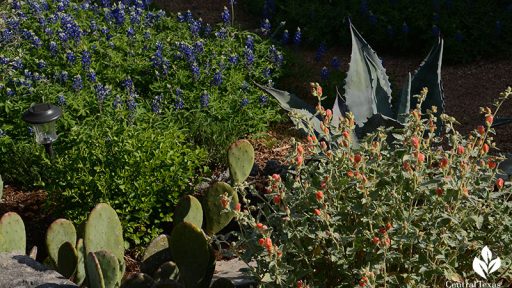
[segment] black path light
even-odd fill
[[[52,159],[54,155],[52,147],[52,143],[58,138],[56,131],[56,120],[60,118],[62,114],[61,109],[57,106],[45,103],[40,103],[32,106],[26,111],[23,114],[23,120],[28,123],[32,125],[35,135],[35,139],[37,143],[45,146],[45,150]]]

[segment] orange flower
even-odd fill
[[[448,159],[446,158],[442,158],[440,161],[440,167],[443,168],[444,168],[448,166]]]
[[[296,159],[297,165],[300,166],[302,165],[303,161],[303,157],[301,156],[297,156]]]
[[[324,195],[322,191],[317,191],[315,195],[317,200],[319,201],[323,199]]]
[[[437,196],[442,196],[444,192],[445,191],[441,188],[437,188],[436,191]]]
[[[425,161],[425,155],[422,153],[418,153],[417,156],[417,161],[421,163]]]
[[[238,212],[242,211],[241,210],[241,205],[242,204],[238,203],[235,205],[235,209],[234,210]]]
[[[504,184],[504,180],[502,178],[498,178],[496,181],[496,185],[499,191],[500,190],[503,188]]]
[[[477,128],[477,130],[480,135],[484,135],[486,130],[484,126],[483,125],[479,125]]]
[[[274,196],[273,201],[276,205],[279,205],[281,202],[281,197],[279,195],[275,195],[277,196]]]
[[[414,148],[417,149],[419,148],[419,141],[418,137],[414,136],[411,139],[411,143]]]
[[[320,209],[314,209],[314,213],[318,216],[322,215],[321,214],[321,213]]]
[[[463,146],[459,145],[457,148],[457,154],[461,155],[464,154],[465,150]]]
[[[386,225],[386,230],[390,230],[392,228],[392,224],[388,222]]]
[[[380,239],[378,237],[374,236],[372,239],[372,243],[376,245],[380,243]]]
[[[483,144],[482,148],[482,152],[486,154],[487,152],[488,154],[490,147],[489,149],[489,145],[485,143],[486,144]]]
[[[362,158],[363,157],[359,154],[355,154],[354,157],[354,161],[356,164],[360,162],[361,162]]]
[[[491,126],[493,122],[493,117],[492,115],[488,115],[487,117],[486,115],[485,121],[488,126]]]
[[[277,182],[278,182],[282,179],[281,178],[279,174],[273,174],[272,177],[273,180]]]
[[[491,169],[495,169],[497,166],[496,162],[495,162],[491,160],[489,160],[488,163],[488,167]]]
[[[265,241],[265,239],[261,238],[258,240],[259,245],[262,246],[264,245]]]

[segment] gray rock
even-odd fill
[[[48,269],[47,267],[25,255],[19,255],[0,253],[0,287],[5,288],[77,288],[78,286],[66,279],[56,271]]]
[[[213,277],[213,281],[219,278],[226,278],[232,281],[235,285],[235,287],[242,288],[254,288],[258,287],[257,280],[250,276],[248,272],[250,268],[246,263],[236,258],[231,260],[225,261],[217,261],[216,264],[215,273]],[[251,262],[250,265],[255,267],[256,263]]]

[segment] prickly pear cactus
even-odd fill
[[[235,288],[235,286],[232,281],[226,278],[220,278],[216,280],[215,280],[210,288]]]
[[[237,193],[229,184],[222,182],[217,182],[211,186],[209,190],[206,193],[203,203],[206,223],[205,230],[207,234],[212,235],[220,231],[232,220],[235,215],[234,211],[239,201]]]
[[[210,254],[208,262],[208,267],[205,275],[197,287],[198,288],[209,288],[212,281],[215,270],[216,264],[216,258],[215,251],[211,245],[209,245],[209,252]]]
[[[2,202],[3,190],[4,187],[1,175],[0,176],[0,203]]]
[[[59,267],[58,258],[59,260],[59,252],[60,248],[64,243],[68,242],[75,246],[77,239],[76,231],[75,227],[72,222],[66,219],[57,219],[50,225],[47,231],[46,236],[46,245],[49,257],[54,261],[56,267]]]
[[[179,223],[184,221],[192,223],[198,227],[202,227],[203,217],[203,211],[200,202],[193,195],[187,195],[180,199],[175,209],[173,220],[175,224]]]
[[[208,242],[202,230],[193,224],[186,222],[182,222],[175,226],[171,234],[170,243],[171,251],[180,272],[180,279],[182,280],[186,287],[197,287],[208,271],[210,255]]]
[[[77,242],[76,249],[78,257],[77,260],[77,270],[74,278],[74,282],[78,285],[80,286],[84,281],[86,277],[85,264],[85,259],[86,257],[84,243],[82,238],[80,238]]]
[[[24,223],[22,219],[17,213],[13,212],[9,212],[0,217],[0,252],[26,254],[26,236],[25,227]]]
[[[142,273],[135,273],[130,275],[129,275],[122,284],[120,288],[153,288],[155,284],[155,282],[149,275]]]
[[[246,140],[240,140],[235,142],[230,146],[228,150],[228,154],[229,170],[235,184],[241,183],[245,181],[250,174],[251,171],[254,164],[254,149],[250,142]]]
[[[86,257],[86,268],[87,276],[90,288],[106,288],[105,283],[100,265],[100,264],[94,252],[89,252]]]
[[[141,265],[141,271],[148,274],[153,275],[158,268],[164,263],[172,260],[172,256],[170,248],[170,236],[163,234],[154,239],[149,245],[145,251],[144,254]]]
[[[122,277],[120,270],[119,263],[116,257],[111,253],[107,251],[103,250],[94,252],[100,266],[103,277],[105,287],[110,288],[119,287],[120,281]]]
[[[71,278],[75,273],[77,269],[78,259],[78,253],[75,248],[73,244],[69,242],[64,242],[60,247],[58,252],[57,271],[61,274],[66,278]]]
[[[84,238],[84,243],[86,255],[89,255],[89,253],[103,250],[108,251],[114,255],[118,259],[121,275],[118,280],[120,281],[124,273],[124,242],[122,234],[122,228],[121,223],[116,213],[112,207],[104,203],[100,203],[92,210],[85,225]]]
[[[177,281],[179,276],[179,270],[176,264],[172,261],[169,261],[164,263],[157,269],[153,275],[153,279],[158,282],[161,281],[169,280],[173,280]]]

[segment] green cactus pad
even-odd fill
[[[94,252],[89,252],[86,257],[86,266],[87,276],[90,288],[106,288],[100,264]]]
[[[85,249],[82,237],[77,241],[76,248],[78,256],[77,261],[77,269],[74,280],[75,283],[80,286],[84,281],[86,277],[85,264]]]
[[[69,242],[64,242],[60,247],[58,252],[57,271],[61,274],[66,278],[71,278],[75,273],[77,269],[78,257],[78,253],[73,244]]]
[[[104,250],[110,252],[118,259],[120,271],[124,273],[124,242],[122,234],[123,230],[122,229],[121,223],[116,213],[112,207],[104,203],[100,203],[92,210],[85,225],[84,236],[84,241],[85,251],[87,255],[91,252],[94,252]]]
[[[177,224],[184,221],[192,223],[198,227],[202,227],[203,219],[203,211],[200,203],[195,196],[187,195],[180,199],[175,209],[173,218],[174,224]]]
[[[50,225],[47,231],[46,236],[46,245],[49,257],[53,260],[56,266],[59,267],[58,258],[59,260],[59,252],[60,248],[64,243],[68,242],[74,245],[77,240],[76,229],[72,222],[66,219],[57,219]]]
[[[170,248],[180,272],[180,278],[184,283],[186,287],[197,287],[198,284],[205,275],[208,269],[210,256],[209,247],[206,237],[201,229],[190,223],[186,222],[182,222],[174,227],[170,237]]]
[[[144,254],[141,265],[141,271],[151,275],[157,270],[159,266],[168,261],[172,261],[172,256],[170,248],[170,237],[167,235],[160,235],[151,242],[145,251]]]
[[[211,288],[235,288],[235,287],[234,283],[230,280],[226,278],[220,278],[216,280],[215,280],[212,285]]]
[[[244,182],[249,176],[253,166],[255,157],[254,154],[254,149],[250,142],[246,140],[240,140],[235,142],[230,146],[228,150],[228,154],[229,170],[235,184]]]
[[[122,273],[120,271],[119,263],[116,257],[111,253],[107,251],[103,250],[94,252],[100,266],[104,280],[105,288],[110,288],[119,287],[120,279],[123,277],[118,274]]]
[[[153,275],[153,277],[156,281],[173,280],[177,281],[178,279],[179,274],[179,270],[176,264],[172,261],[169,261],[164,263],[157,269]]]
[[[133,273],[135,274],[130,274],[123,282],[121,286],[121,288],[153,288],[155,284],[155,282],[149,275],[142,273]]]
[[[0,252],[26,254],[26,238],[25,227],[24,223],[22,219],[17,213],[13,212],[9,212],[0,217]]]
[[[210,255],[208,261],[209,265],[204,277],[203,278],[200,283],[199,282],[198,288],[206,288],[210,287],[215,270],[216,264],[216,258],[215,251],[211,245],[209,245],[209,251]]]
[[[205,217],[205,230],[207,234],[212,235],[223,229],[232,220],[235,215],[234,209],[239,202],[237,193],[235,191],[229,184],[222,182],[214,183],[207,192],[203,200]],[[226,194],[229,204],[228,208],[232,211],[225,211],[226,208],[223,205],[222,198]]]

